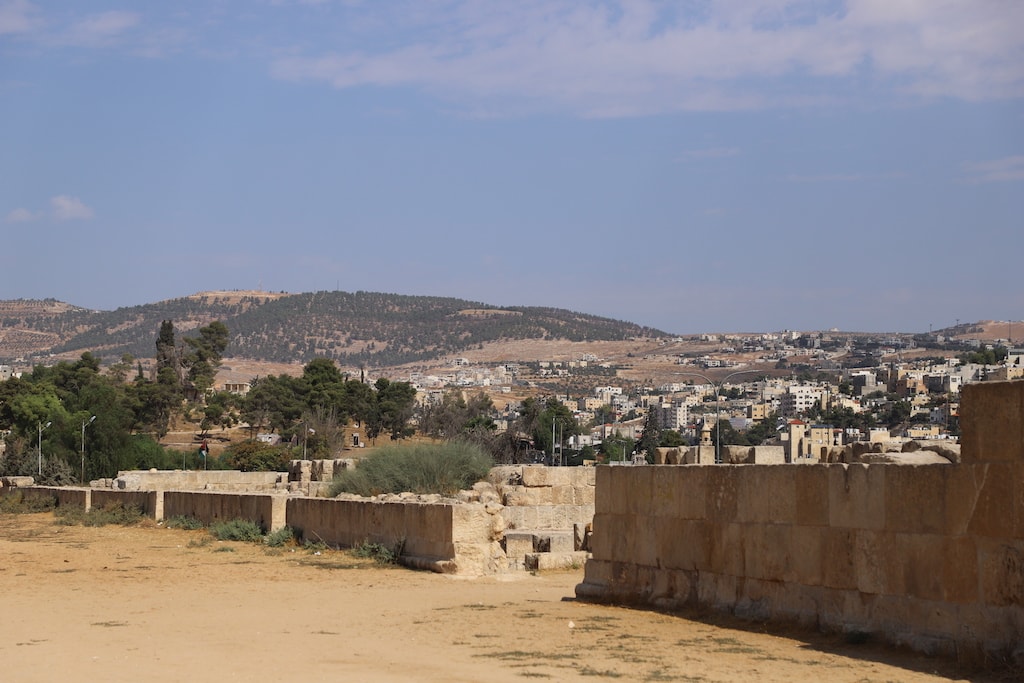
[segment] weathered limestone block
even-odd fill
[[[472,486],[472,490],[477,493],[479,502],[486,504],[501,504],[501,498],[495,486],[489,482],[484,481],[477,482]]]
[[[833,528],[885,529],[886,511],[886,499],[885,476],[889,468],[856,464],[851,465],[837,465],[828,467],[829,481],[829,522]]]
[[[828,588],[850,590],[857,588],[854,551],[855,543],[855,530],[847,528],[824,528],[822,537],[823,549],[823,568],[822,585]]]
[[[796,523],[801,525],[824,526],[829,525],[829,470],[831,466],[827,465],[816,464],[804,466],[790,470],[794,483],[795,509]]]
[[[526,555],[535,552],[535,534],[530,531],[513,531],[509,530],[504,535],[504,551],[508,559],[522,561]]]
[[[572,471],[578,468],[554,467],[550,467],[542,465],[531,465],[522,467],[522,475],[523,485],[530,487],[535,486],[544,486],[571,485],[571,481]]]
[[[975,471],[979,490],[967,530],[969,534],[991,538],[1021,538],[1019,519],[1021,509],[1018,497],[1022,487],[1021,475],[1024,471],[1024,464],[997,462],[975,467]]]
[[[753,447],[749,446],[727,445],[722,445],[722,462],[725,464],[754,464],[754,452]]]
[[[577,484],[572,487],[573,493],[573,504],[580,505],[594,505],[596,498],[595,486],[584,484]]]
[[[739,479],[737,475],[737,466],[721,465],[709,469],[706,476],[706,495],[705,518],[713,522],[731,522],[737,518]]]
[[[791,551],[792,526],[787,525],[765,524],[749,524],[743,526],[742,547],[743,569],[742,576],[752,579],[770,581],[780,581],[793,580],[795,574],[792,568]]]
[[[536,488],[528,488],[524,486],[505,486],[503,490],[502,498],[501,502],[506,506],[535,506],[540,504],[540,500]]]
[[[120,490],[136,491],[141,490],[142,486],[141,476],[133,474],[122,474],[115,479],[113,483],[113,488]]]
[[[890,531],[936,534],[946,532],[947,517],[945,507],[947,496],[947,481],[953,469],[947,465],[900,466],[884,467],[885,475],[885,528]]]
[[[744,575],[744,543],[745,525],[729,522],[722,522],[714,525],[710,532],[710,543],[709,564],[712,572],[736,577]]]
[[[761,445],[753,447],[753,462],[756,464],[785,464],[785,450],[783,446],[777,446]]]
[[[528,554],[524,559],[524,564],[527,569],[541,571],[561,570],[583,566],[588,558],[586,552],[544,552]]]
[[[655,453],[654,460],[654,464],[659,465],[674,465],[685,464],[687,447],[657,447]]]
[[[657,518],[665,517],[674,518],[678,516],[678,500],[679,492],[677,488],[678,478],[675,471],[680,468],[668,467],[653,467],[648,468],[652,473],[652,486],[649,507],[651,516]]]
[[[978,539],[977,545],[978,553],[978,566],[982,603],[999,607],[1024,606],[1024,538],[1012,542],[983,539]]]
[[[737,502],[737,521],[746,522],[770,522],[778,524],[791,524],[797,522],[796,509],[796,480],[790,467],[758,467],[740,469],[735,474],[738,479],[739,490]]]
[[[960,422],[963,431],[960,439],[962,463],[1024,461],[1024,380],[1010,381],[973,383],[964,385],[961,392]]]
[[[34,486],[34,478],[30,476],[5,476],[0,479],[4,487],[20,488]]]

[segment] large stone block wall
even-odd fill
[[[504,556],[497,541],[504,527],[497,509],[480,504],[445,504],[311,498],[290,498],[287,503],[287,521],[301,539],[324,542],[332,546],[353,547],[365,542],[380,544],[392,549],[401,548],[401,561],[411,565],[448,573],[492,573],[498,569]]]
[[[101,486],[96,481],[94,488],[111,488],[119,490],[209,490],[239,492],[276,489],[287,482],[287,473],[275,472],[244,472],[233,470],[170,470],[150,471],[121,471],[114,480],[99,480],[110,485]]]
[[[507,528],[515,530],[547,530],[572,529],[577,525],[589,525],[593,520],[595,508],[595,467],[549,467],[541,465],[522,466],[504,466],[492,468],[488,479],[494,486],[504,507],[501,512]]]
[[[91,507],[99,509],[114,505],[121,505],[125,507],[134,506],[146,515],[158,520],[163,519],[163,491],[127,491],[108,489],[96,489],[91,491],[90,502],[86,509]]]
[[[597,467],[597,502],[591,546],[593,554],[576,593],[583,599],[664,606],[703,605],[759,619],[791,620],[819,628],[872,633],[894,643],[980,662],[1015,651],[1024,656],[1024,477],[1024,381],[967,385],[962,396],[962,463],[941,465],[727,465],[622,467]]]
[[[64,506],[79,507],[88,510],[90,503],[90,490],[83,488],[72,488],[37,486],[32,485],[20,487],[13,487],[7,486],[0,488],[0,495],[16,495],[21,496],[22,500],[52,500],[56,507]]]
[[[214,492],[178,491],[164,491],[163,496],[163,510],[165,518],[180,516],[198,519],[207,525],[212,523],[237,519],[249,520],[259,525],[264,532],[273,532],[286,526],[286,497],[282,495],[256,494],[241,494]]]

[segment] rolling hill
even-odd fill
[[[87,350],[109,363],[128,353],[139,359],[154,356],[156,335],[163,320],[171,320],[179,336],[217,320],[227,325],[232,338],[224,357],[282,363],[303,362],[324,356],[349,366],[383,367],[437,359],[496,342],[522,340],[619,341],[638,337],[661,338],[668,336],[662,331],[622,321],[555,308],[533,307],[500,307],[453,298],[366,292],[271,293],[258,291],[210,292],[111,311],[90,310],[53,300],[0,300],[0,362],[37,360],[51,356],[74,358]]]

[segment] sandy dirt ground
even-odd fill
[[[495,682],[537,680],[564,681],[814,681],[847,682],[997,680],[958,673],[954,664],[867,644],[851,644],[836,636],[766,630],[763,626],[711,617],[673,615],[577,602],[573,593],[583,571],[466,579],[377,565],[342,551],[311,552],[302,548],[273,549],[254,544],[213,542],[207,532],[166,529],[158,526],[89,528],[56,525],[52,514],[0,514],[0,677],[5,681],[380,681]]]

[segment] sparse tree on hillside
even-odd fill
[[[223,353],[229,342],[229,333],[227,327],[217,320],[209,325],[198,330],[199,337],[184,338],[189,350],[182,359],[183,364],[188,368],[188,379],[192,384],[199,395],[204,396],[207,390],[213,385],[217,370],[221,363]]]

